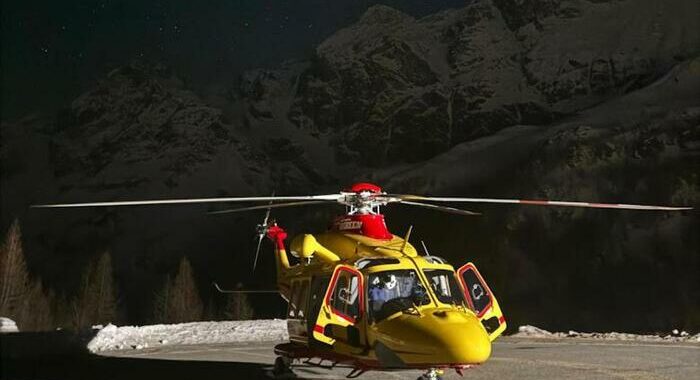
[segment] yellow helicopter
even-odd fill
[[[153,200],[39,205],[31,207],[85,207],[228,202],[270,202],[269,204],[211,212],[217,214],[255,210],[267,210],[264,222],[258,226],[259,239],[255,259],[256,264],[263,235],[274,242],[279,294],[288,302],[288,329],[290,341],[276,346],[275,375],[292,375],[291,366],[297,361],[326,368],[341,364],[351,367],[348,377],[357,377],[369,370],[423,369],[427,372],[420,379],[438,379],[445,369],[453,369],[461,375],[466,368],[486,362],[491,353],[491,343],[506,330],[506,321],[495,296],[473,263],[469,262],[456,269],[442,258],[430,255],[424,245],[421,254],[409,241],[411,229],[402,237],[389,232],[380,208],[392,202],[463,215],[480,215],[476,212],[424,202],[452,202],[518,204],[553,206],[675,211],[691,209],[687,207],[677,207],[536,200],[436,197],[386,193],[379,186],[369,183],[358,183],[337,194],[298,196],[241,197]],[[305,234],[295,237],[287,250],[285,229],[269,221],[270,209],[336,202],[346,206],[345,214],[336,218],[328,231],[318,234]]]

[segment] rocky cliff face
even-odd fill
[[[100,211],[71,214],[28,213],[26,205],[39,202],[257,194],[274,190],[281,194],[333,191],[355,180],[374,179],[393,191],[454,195],[556,197],[587,200],[694,204],[698,202],[698,71],[700,3],[687,1],[564,1],[476,0],[463,7],[417,19],[385,6],[373,6],[355,23],[322,42],[307,62],[289,62],[275,69],[250,70],[235,84],[222,84],[215,92],[196,93],[164,66],[132,62],[109,74],[57,116],[3,123],[2,160],[3,224],[17,215],[25,224],[25,235],[36,255],[33,266],[40,272],[67,265],[55,252],[70,252],[75,268],[97,249],[111,248],[133,296],[154,285],[180,255],[198,252],[194,267],[207,268],[205,278],[249,277],[249,268],[229,253],[232,245],[245,254],[254,250],[248,239],[257,217],[206,219],[204,209]],[[638,251],[637,270],[667,281],[677,271],[696,266],[697,239],[685,237],[699,224],[696,216],[609,216],[554,211],[490,210],[493,216],[480,224],[397,210],[395,219],[416,221],[417,228],[437,240],[435,250],[458,263],[466,258],[454,249],[466,247],[494,278],[494,287],[505,289],[502,303],[513,305],[512,316],[533,322],[574,293],[584,298],[588,308],[613,307],[633,285],[622,285],[607,304],[587,297],[566,281],[582,266],[593,266],[610,284],[625,267],[620,255]],[[699,290],[689,276],[664,290],[672,294],[686,325],[700,326],[700,316],[691,314]],[[287,215],[291,227],[323,223],[330,213],[312,211]],[[665,269],[655,272],[651,269],[663,249],[640,249],[638,244],[659,245],[679,253],[663,258]],[[577,320],[575,304],[568,319],[584,329],[602,325],[594,312]],[[539,303],[520,302],[542,294],[552,284],[562,291]],[[659,315],[638,326],[667,326],[672,320]],[[47,274],[48,282],[60,283],[61,273]],[[626,304],[632,314],[640,312],[639,302]],[[556,326],[557,320],[543,320],[543,327]],[[406,227],[390,219],[393,229]]]
[[[135,62],[112,72],[92,90],[85,93],[72,102],[71,106],[60,115],[54,125],[52,136],[52,161],[56,163],[56,174],[61,177],[76,173],[99,181],[106,172],[111,180],[101,185],[130,188],[144,182],[161,181],[168,187],[177,186],[179,177],[190,173],[198,166],[213,159],[217,152],[228,145],[238,145],[229,126],[225,125],[220,110],[207,106],[193,93],[184,89],[181,81],[171,75],[167,68],[160,66],[151,67]],[[151,173],[142,170],[131,172],[128,167],[138,167],[142,169],[148,166],[153,167]],[[151,177],[152,173],[161,173],[158,177]],[[239,143],[238,150],[246,149]]]
[[[479,0],[464,7],[417,19],[385,6],[373,6],[357,23],[336,33],[321,44],[309,66],[296,75],[286,118],[277,120],[280,124],[291,122],[303,133],[328,137],[339,163],[349,160],[367,166],[384,166],[391,162],[417,162],[433,156],[461,142],[488,135],[506,126],[520,124],[542,125],[651,83],[677,63],[697,53],[700,39],[693,21],[699,6],[685,1],[660,4],[654,1],[501,1]],[[249,123],[271,115],[251,112]]]
[[[668,330],[673,325],[697,326],[700,320],[696,301],[700,295],[700,286],[694,278],[698,276],[700,241],[694,231],[700,228],[700,219],[695,211],[684,213],[650,213],[484,206],[473,205],[486,216],[478,222],[449,222],[442,216],[402,215],[414,224],[416,231],[429,231],[432,252],[440,252],[458,263],[465,255],[455,247],[464,247],[482,268],[495,276],[511,306],[511,316],[516,319],[533,320],[560,327],[575,325],[588,329]],[[622,200],[629,202],[697,205],[700,200],[700,103],[700,60],[696,58],[678,65],[662,78],[646,87],[588,109],[575,116],[544,126],[519,126],[506,128],[488,137],[463,143],[435,158],[409,166],[380,170],[377,176],[388,188],[423,193],[493,195],[539,199],[592,199],[602,201]],[[556,315],[542,315],[543,310],[556,310]]]

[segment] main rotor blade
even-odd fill
[[[133,206],[140,205],[188,204],[209,203],[244,202],[279,201],[313,201],[317,200],[330,201],[337,201],[343,197],[339,194],[329,194],[325,195],[293,196],[267,197],[232,197],[210,198],[196,198],[174,199],[150,200],[125,201],[103,202],[78,203],[46,204],[32,205],[31,208],[62,208],[85,207]]]
[[[482,215],[479,213],[455,208],[446,206],[436,205],[416,202],[408,201],[402,201],[398,204],[402,204],[421,207],[455,214],[471,216],[475,216]]]
[[[581,202],[546,200],[533,200],[511,199],[481,198],[438,197],[429,197],[413,195],[390,195],[402,199],[402,203],[407,203],[403,200],[415,200],[439,202],[458,202],[481,203],[512,204],[547,206],[575,207],[594,208],[624,209],[633,210],[653,210],[670,211],[691,210],[693,207],[660,206],[656,205],[621,204]]]
[[[303,201],[299,202],[294,202],[254,206],[223,210],[215,211],[208,212],[208,214],[219,214],[232,213],[246,211],[264,209],[280,208],[289,207],[309,205],[320,204],[328,204],[333,203],[330,201]],[[269,216],[269,211],[266,216],[265,221],[266,222]]]

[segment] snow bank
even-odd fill
[[[664,335],[644,335],[614,332],[604,333],[593,332],[591,333],[583,333],[570,330],[568,333],[560,332],[552,332],[528,325],[518,327],[518,332],[510,336],[513,337],[540,338],[582,338],[608,340],[643,341],[656,342],[683,342],[700,343],[700,334],[691,335],[684,331],[673,330],[672,334]]]
[[[100,329],[87,345],[88,351],[95,352],[114,350],[138,350],[146,348],[170,345],[186,345],[251,342],[278,341],[285,341],[289,339],[286,320],[266,320],[227,321],[213,322],[197,322],[167,325],[131,326],[117,326],[110,324]],[[515,337],[536,338],[582,338],[606,340],[642,341],[655,342],[679,342],[700,343],[700,334],[693,335],[675,330],[669,335],[642,335],[613,332],[608,333],[552,332],[532,326],[526,325],[518,327],[518,332],[511,336]]]
[[[288,340],[287,325],[286,320],[275,320],[266,320],[226,321],[210,322],[197,322],[167,325],[131,326],[117,326],[110,324],[101,329],[87,345],[88,350],[95,352],[111,350],[138,349],[168,345],[180,345],[230,343],[272,341],[281,341]]]
[[[4,333],[17,332],[19,331],[16,324],[12,319],[4,317],[0,317],[0,333]]]

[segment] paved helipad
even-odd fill
[[[680,343],[654,343],[619,341],[601,341],[578,339],[548,339],[502,338],[495,343],[491,359],[486,363],[465,372],[465,379],[634,379],[700,379],[700,344]],[[137,351],[117,351],[103,354],[114,360],[126,360],[123,365],[130,365],[136,376],[140,366],[149,371],[155,370],[151,366],[156,365],[163,378],[181,378],[189,370],[205,378],[219,378],[228,373],[224,378],[264,378],[271,374],[272,364],[275,358],[272,349],[275,343],[257,343],[242,345],[219,345],[177,346],[154,348]],[[322,369],[302,365],[295,368],[295,373],[301,378],[324,379],[344,379],[349,372],[348,368]],[[369,372],[359,377],[363,379],[415,379],[420,375],[420,371],[399,371],[395,372]],[[461,378],[451,370],[445,374],[445,378],[454,379]]]

